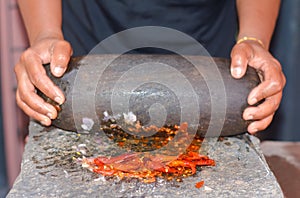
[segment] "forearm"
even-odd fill
[[[48,37],[63,38],[61,27],[62,21],[62,13],[61,0],[18,0],[19,7],[25,24],[30,43],[32,45],[39,40]]]
[[[279,10],[280,4],[280,0],[237,0],[237,7],[239,18],[239,29],[238,40],[243,37],[246,36],[250,37],[254,37],[261,40],[266,48],[267,50],[269,47],[271,38],[273,33],[277,18]]]

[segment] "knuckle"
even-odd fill
[[[18,98],[18,95],[16,98],[16,102],[19,108],[23,110],[26,114],[30,116],[30,112],[29,111],[27,106],[26,108],[27,103],[22,100],[20,94]]]
[[[281,71],[282,67],[280,63],[277,59],[273,58],[272,60],[274,61],[274,65],[276,65]]]
[[[44,107],[43,109],[42,104],[38,103],[36,103],[34,108],[35,110],[36,111],[41,113],[45,112]]]
[[[31,79],[32,83],[36,86],[40,84],[43,78],[43,74],[41,73],[35,72],[31,74]]]
[[[72,49],[70,43],[66,41],[60,41],[58,42],[57,42],[53,50],[53,53],[55,61],[53,62],[60,62],[60,64],[64,64],[62,66],[68,62],[72,53]]]
[[[286,85],[286,78],[284,74],[282,72],[282,75],[283,87]]]
[[[238,51],[239,52],[241,48],[239,45],[235,45],[232,50],[231,52],[231,56],[232,58],[237,56],[238,55],[239,55]]]
[[[33,52],[34,51],[30,48],[27,49],[22,53],[20,58],[21,62],[25,62],[28,58],[28,57],[32,56]]]
[[[20,96],[17,96],[16,94],[16,102],[18,106],[22,109],[22,102]]]
[[[67,48],[71,49],[72,47],[70,43],[66,41],[65,40],[65,44]]]
[[[58,54],[57,61],[62,62],[67,62],[69,58],[65,55],[64,54],[60,54],[59,56]]]
[[[67,48],[71,48],[71,44],[65,40],[63,40],[62,42],[61,40],[61,45],[62,45]]]
[[[270,66],[272,66],[278,70],[276,71],[283,74],[282,69],[282,67],[279,61],[276,59],[272,57],[272,62],[270,62]]]
[[[252,51],[252,49],[251,45],[247,42],[243,42],[239,44],[239,50],[246,52],[248,52]]]
[[[278,109],[279,105],[279,103],[274,99],[272,100],[271,101],[271,108],[274,112],[275,111]]]
[[[268,96],[268,92],[265,88],[261,93],[261,98],[264,99],[262,98],[267,98]]]
[[[30,73],[29,74],[31,82],[36,86],[41,84],[39,83],[42,82],[46,75],[46,73],[45,69],[41,68],[43,69],[37,69],[33,71]]]
[[[40,116],[38,112],[36,112],[36,111],[29,106],[31,105],[25,102],[27,101],[23,101],[21,98],[21,92],[17,91],[16,98],[16,102],[20,109],[22,109],[28,116],[33,118],[37,120],[38,120]]]
[[[240,57],[246,59],[250,60],[253,59],[254,55],[254,51],[251,45],[247,42],[242,42],[237,45],[236,52]]]
[[[60,40],[62,41],[57,42],[55,48],[59,48],[64,49],[65,52],[69,52],[71,49],[71,44],[68,42],[64,40]]]
[[[272,81],[270,82],[270,86],[272,89],[273,90],[276,92],[278,92],[282,91],[283,87],[283,83],[279,80],[277,81]]]
[[[33,110],[29,113],[28,114],[29,116],[36,120],[41,120],[41,118],[39,117],[41,117],[38,112],[37,112]]]
[[[17,93],[18,94],[17,101],[19,98],[20,103],[22,101],[25,101],[27,97],[28,92],[25,90],[24,90],[20,87],[19,86]]]
[[[26,94],[23,93],[25,92],[20,91],[19,94],[20,102],[25,100],[26,98]]]
[[[17,63],[14,67],[14,73],[17,75],[20,68],[20,63]]]

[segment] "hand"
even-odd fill
[[[51,123],[51,119],[55,119],[57,116],[57,112],[54,107],[46,102],[36,94],[36,89],[38,89],[50,98],[60,104],[64,102],[65,98],[62,92],[48,77],[42,64],[50,63],[51,72],[55,76],[60,78],[66,70],[72,51],[71,47],[69,43],[61,39],[50,37],[52,38],[44,38],[38,41],[25,51],[23,52],[19,61],[15,67],[15,72],[17,79],[18,85],[16,93],[16,98],[18,106],[29,116],[39,121],[44,125],[49,126]]]
[[[286,82],[286,79],[282,71],[280,63],[265,49],[257,42],[248,40],[234,46],[231,53],[231,73],[234,78],[241,78],[245,73],[248,65],[256,69],[260,77],[262,82],[250,92],[247,100],[249,105],[253,105],[262,100],[265,99],[265,101],[256,107],[250,107],[246,108],[242,115],[245,120],[255,120],[248,127],[248,132],[253,134],[259,131],[266,129],[271,122],[275,113],[279,106],[282,96],[282,92]]]

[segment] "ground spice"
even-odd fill
[[[201,166],[215,166],[215,161],[206,156],[198,154],[203,140],[201,137],[196,136],[187,150],[178,156],[167,155],[169,153],[157,154],[152,154],[146,151],[160,149],[176,136],[175,135],[179,136],[179,142],[176,149],[177,149],[183,146],[179,143],[181,138],[183,142],[187,136],[188,124],[183,122],[180,126],[171,126],[163,127],[159,129],[153,126],[146,128],[141,127],[140,124],[136,124],[136,127],[132,130],[137,133],[144,132],[151,130],[157,130],[157,132],[154,136],[146,137],[136,137],[126,133],[118,126],[114,123],[110,123],[110,127],[104,127],[103,130],[105,131],[109,138],[116,142],[116,144],[124,149],[125,147],[130,152],[110,157],[104,156],[100,156],[93,158],[85,158],[82,160],[83,166],[96,173],[111,177],[117,176],[121,179],[126,178],[137,178],[146,183],[150,183],[155,182],[157,177],[166,178],[164,179],[171,180],[182,181],[182,178],[194,175]],[[199,182],[195,185],[200,188],[203,183]],[[139,152],[131,152],[134,151],[141,151]]]
[[[204,183],[203,179],[202,181],[196,183],[195,186],[196,188],[200,188],[203,187]]]

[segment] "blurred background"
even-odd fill
[[[27,129],[28,119],[18,108],[15,101],[16,82],[13,69],[15,64],[18,60],[21,53],[28,45],[25,32],[16,2],[16,0],[0,0],[0,29],[1,33],[0,44],[0,86],[0,181],[0,197],[4,197],[10,187],[13,183],[19,172],[21,159],[24,146],[24,139],[28,133]],[[285,88],[282,103],[270,127],[265,131],[257,136],[262,140],[293,141],[300,141],[300,128],[297,122],[300,121],[298,113],[300,110],[300,75],[300,68],[297,60],[300,55],[300,0],[283,0],[281,6],[280,14],[272,42],[271,51],[276,58],[280,61],[287,78],[287,84]]]

